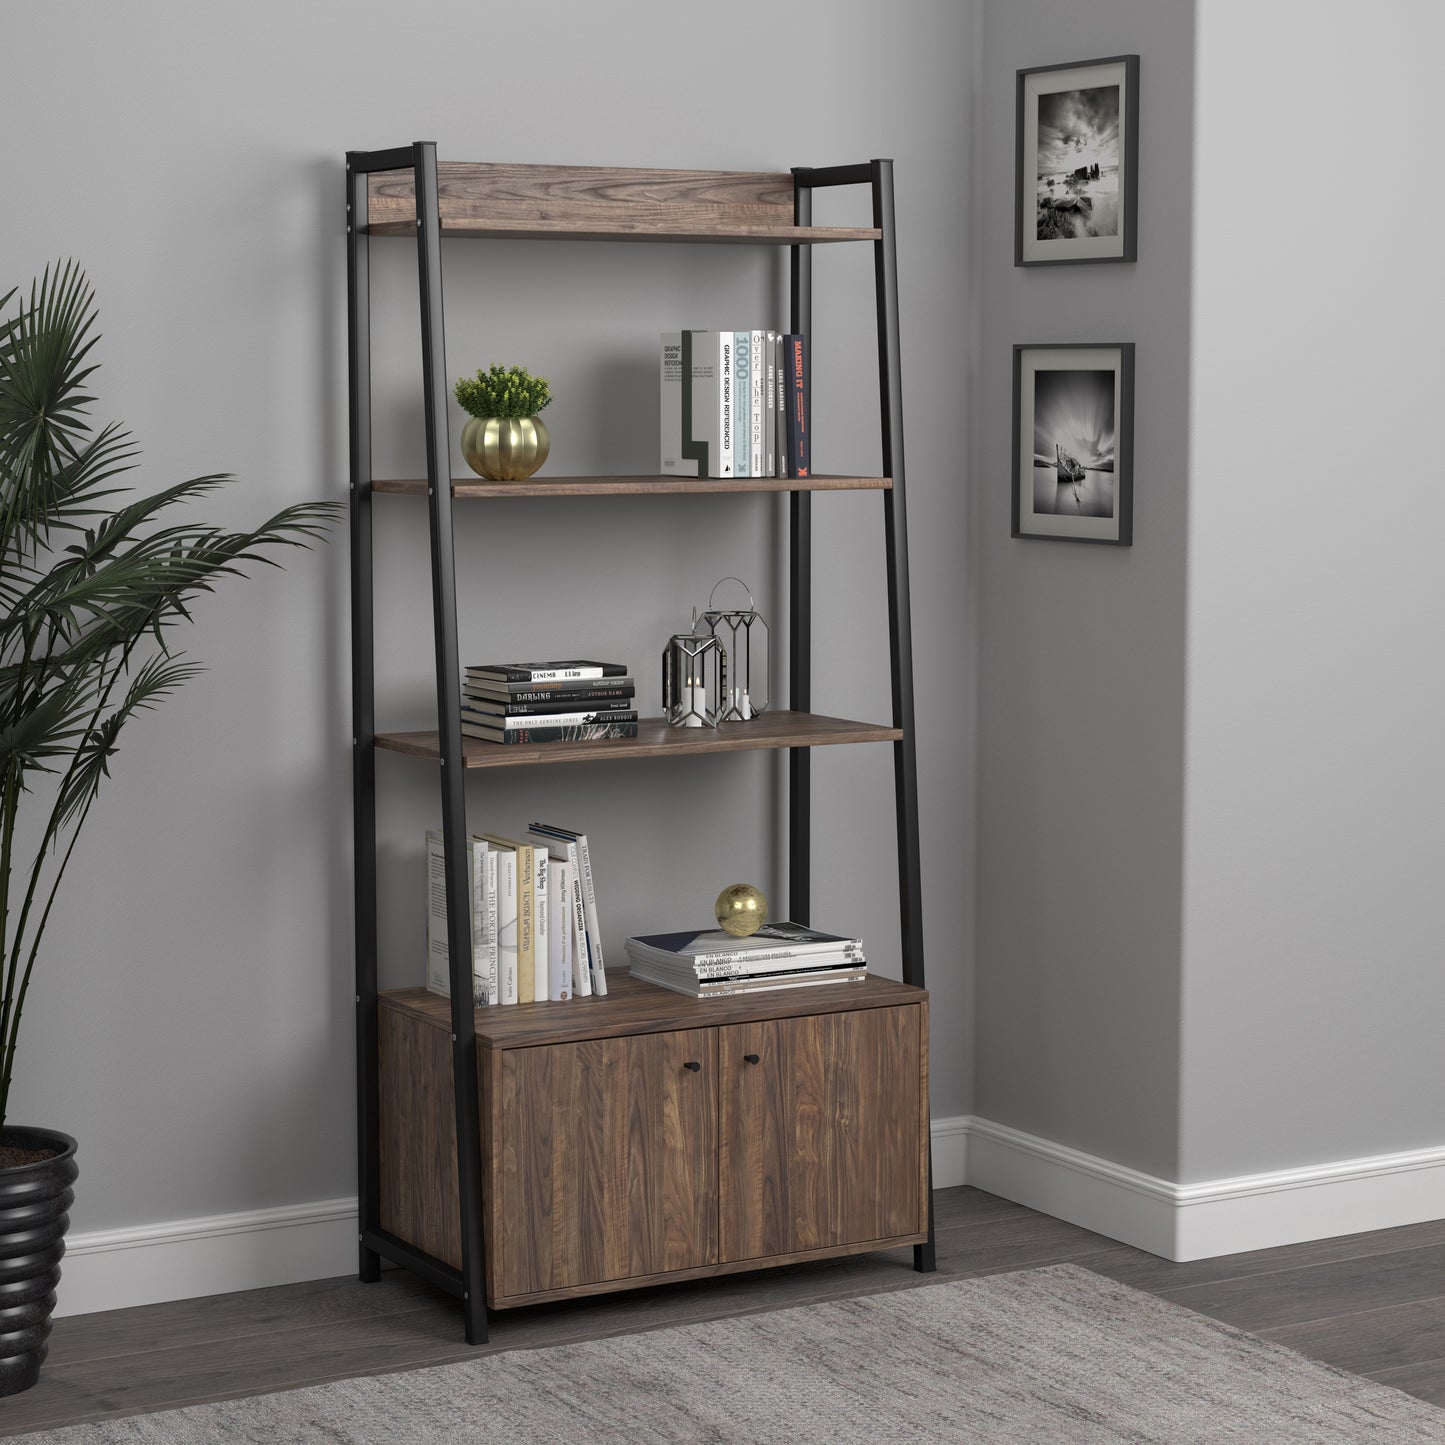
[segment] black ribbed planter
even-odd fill
[[[0,1169],[0,1397],[16,1394],[36,1384],[47,1350],[69,1209],[74,1197],[71,1187],[77,1175],[76,1140],[57,1131],[9,1126],[0,1132],[0,1143],[30,1150],[57,1149],[55,1156],[32,1164]]]

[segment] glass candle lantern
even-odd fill
[[[673,727],[717,727],[726,693],[727,659],[721,641],[701,625],[694,609],[694,624],[691,633],[673,635],[662,654],[662,706],[665,719]]]
[[[769,699],[769,627],[755,607],[750,590],[738,577],[726,577],[714,586],[703,621],[708,631],[722,642],[728,659],[727,689],[724,695],[721,722],[744,722],[759,716],[766,711]],[[747,595],[747,609],[718,609],[713,606],[716,592],[725,582],[736,582]]]

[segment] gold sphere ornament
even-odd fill
[[[715,905],[715,916],[722,929],[735,937],[746,937],[756,933],[767,919],[767,900],[760,889],[750,884],[735,884],[726,888],[718,895]]]

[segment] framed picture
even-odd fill
[[[1022,266],[1081,262],[1134,261],[1136,257],[1139,56],[1129,55],[1076,64],[1020,70],[1017,74],[1015,264]]]
[[[1016,345],[1013,349],[1013,472],[1012,535],[1017,538],[1040,538],[1132,545],[1133,342],[1092,344]]]

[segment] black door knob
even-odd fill
[[[689,1061],[684,1063],[684,1068],[690,1071],[695,1072],[700,1071],[701,1065],[699,1061]]]
[[[755,1053],[748,1053],[743,1056],[746,1062],[755,1065],[760,1062],[760,1056]]]

